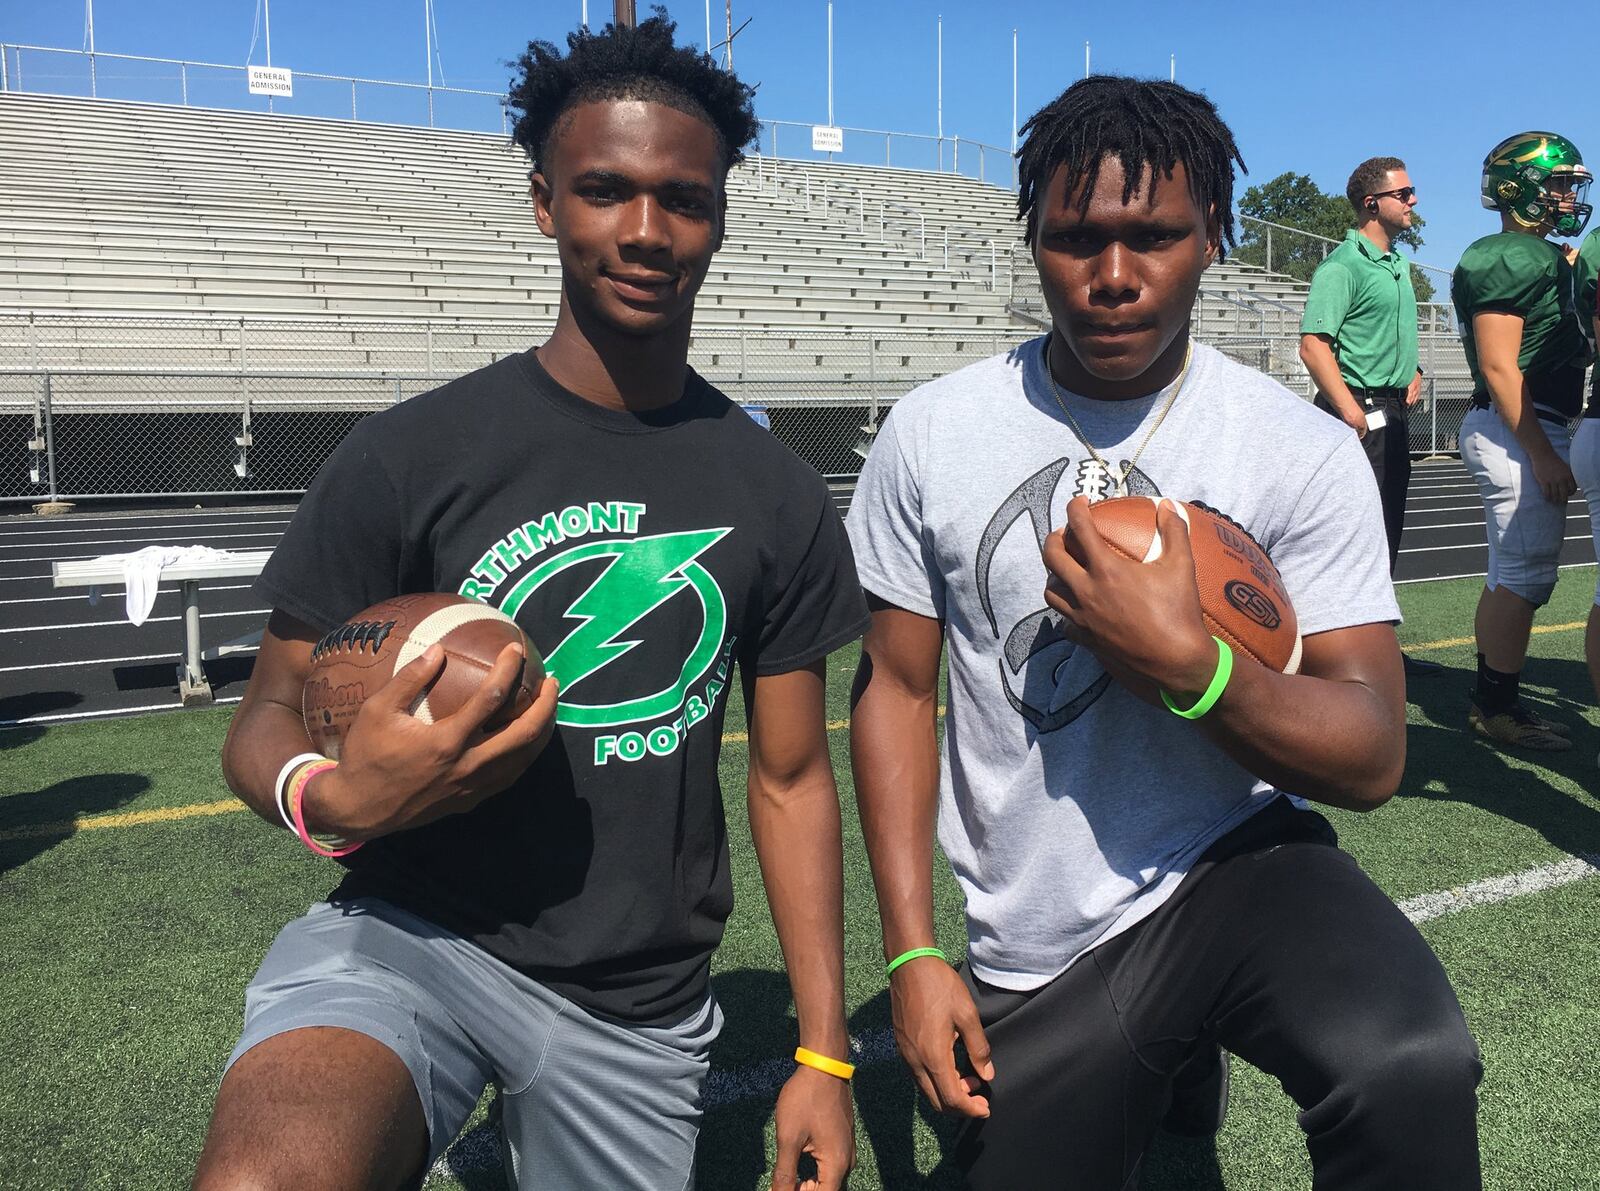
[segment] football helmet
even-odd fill
[[[1522,226],[1531,228],[1546,227],[1561,237],[1575,236],[1583,230],[1593,209],[1586,199],[1593,176],[1573,142],[1551,132],[1529,131],[1510,136],[1494,148],[1484,161],[1481,185],[1482,206],[1508,213]]]

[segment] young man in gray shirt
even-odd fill
[[[875,610],[856,685],[852,735],[857,789],[882,918],[900,1053],[934,1105],[966,1118],[955,1159],[974,1188],[1123,1188],[1132,1182],[1158,1121],[1214,1131],[1221,1119],[1221,1047],[1275,1075],[1299,1104],[1319,1187],[1469,1191],[1479,1186],[1475,1090],[1482,1066],[1447,978],[1424,939],[1337,844],[1331,826],[1303,800],[1370,810],[1394,793],[1404,765],[1404,686],[1377,489],[1355,433],[1262,376],[1191,340],[1189,320],[1202,272],[1232,239],[1233,137],[1206,98],[1169,83],[1100,76],[1077,83],[1025,125],[1019,203],[1053,323],[1051,334],[914,391],[887,418],[862,475],[848,519],[860,575]],[[1115,557],[1093,529],[1092,501],[1127,493],[1201,501],[1230,515],[1271,554],[1293,599],[1304,640],[1302,669],[1289,676],[1242,659],[1214,705],[1197,720],[1171,714],[1158,695],[1191,712],[1214,681],[1223,647],[1203,627],[1184,522],[1164,505],[1161,560],[1144,566]],[[960,972],[933,951],[931,877],[936,811],[939,837],[965,895],[969,944]],[[942,648],[949,647],[949,705],[942,750],[935,729]],[[951,1040],[961,1038],[971,1065],[958,1071]],[[1210,1119],[1192,1111],[1210,1080]]]

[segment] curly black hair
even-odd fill
[[[566,57],[550,42],[534,40],[514,66],[519,72],[510,87],[506,104],[517,116],[512,138],[527,152],[535,171],[544,171],[552,137],[571,108],[586,102],[627,99],[657,102],[703,121],[715,131],[725,168],[743,160],[743,148],[756,138],[760,126],[753,110],[753,89],[691,47],[674,46],[675,24],[658,5],[653,16],[630,28],[608,24],[599,34],[584,28],[568,35]]]
[[[1124,169],[1124,204],[1132,198],[1150,167],[1152,198],[1158,177],[1170,179],[1176,163],[1183,162],[1191,193],[1202,210],[1213,210],[1219,222],[1224,247],[1234,244],[1233,202],[1234,162],[1248,174],[1232,133],[1209,98],[1171,82],[1098,74],[1074,83],[1051,103],[1032,115],[1020,130],[1018,208],[1027,244],[1034,243],[1033,214],[1056,169],[1065,168],[1068,193],[1082,184],[1078,207],[1086,212],[1104,156],[1115,153]]]

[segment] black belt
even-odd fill
[[[1535,405],[1534,412],[1539,419],[1556,424],[1566,426],[1576,415],[1569,416]],[[1488,394],[1479,392],[1473,394],[1469,402],[1469,409],[1478,410],[1488,410],[1492,408],[1492,402]]]
[[[1359,388],[1351,386],[1350,391],[1356,398],[1374,402],[1403,400],[1406,396],[1408,391],[1405,387]]]

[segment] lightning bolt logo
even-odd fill
[[[594,559],[608,559],[600,576],[569,606],[564,616],[581,621],[545,659],[546,670],[560,681],[562,694],[557,716],[558,723],[579,726],[616,726],[677,713],[681,708],[689,687],[715,662],[727,624],[725,600],[714,579],[695,559],[731,531],[728,527],[588,543],[566,551],[549,560],[519,581],[501,603],[501,610],[514,617],[522,605],[542,584],[569,567]],[[658,607],[687,590],[699,598],[704,610],[703,630],[673,682],[658,691],[617,703],[585,704],[572,701],[570,695],[579,684],[636,648],[643,638],[626,638],[627,631]]]
[[[619,640],[620,635],[691,583],[681,572],[685,566],[728,531],[703,530],[641,538],[610,544],[620,548],[597,580],[570,606],[565,615],[584,621],[545,659],[548,672],[556,676],[564,689],[569,689],[640,644],[640,640]]]

